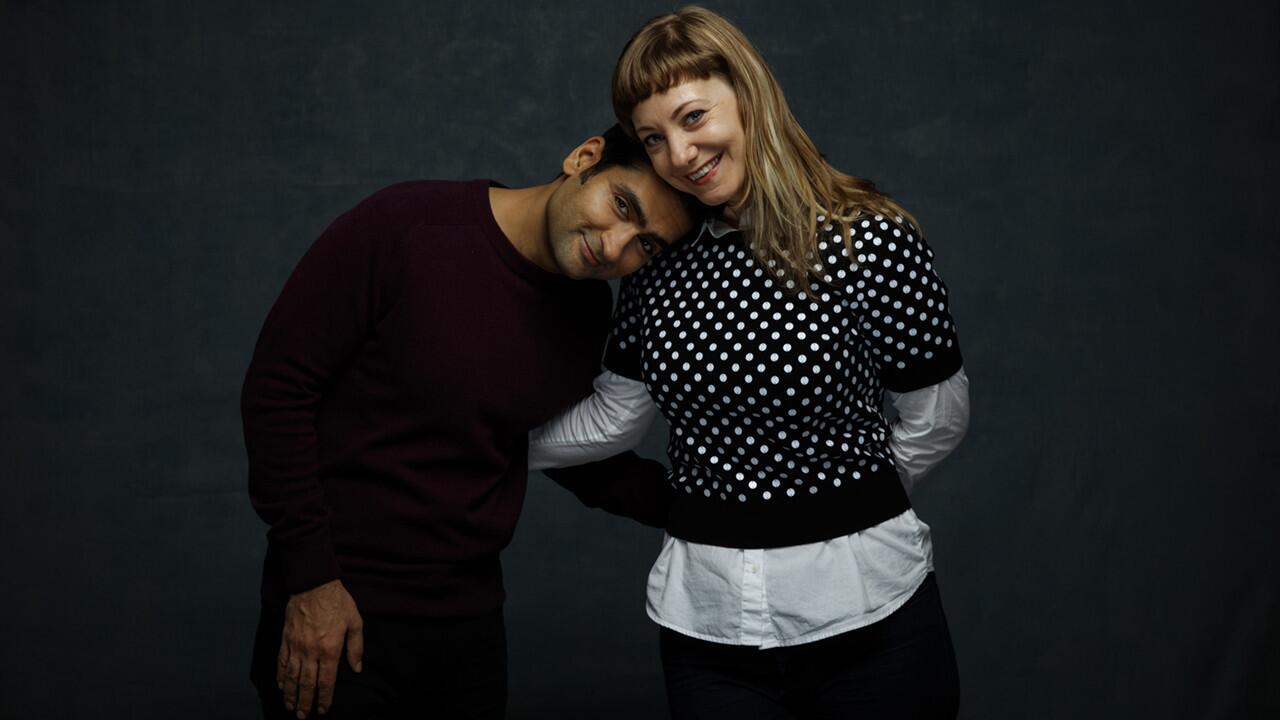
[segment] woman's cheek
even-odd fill
[[[668,170],[664,170],[659,172],[660,177],[669,185],[680,191],[688,192],[689,184],[683,176],[679,176],[672,173]]]

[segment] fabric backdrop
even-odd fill
[[[951,291],[972,390],[973,421],[966,443],[915,492],[917,509],[934,530],[938,574],[961,665],[963,718],[1231,718],[1280,716],[1280,574],[1268,548],[1277,546],[1277,270],[1280,253],[1280,6],[1273,2],[1047,3],[932,0],[778,3],[742,0],[711,5],[741,26],[773,66],[797,116],[833,165],[876,181],[920,217]],[[377,188],[403,179],[492,177],[514,186],[549,180],[568,148],[611,123],[607,81],[616,53],[646,18],[675,7],[641,2],[147,2],[5,2],[0,10],[0,308],[1,606],[0,715],[7,717],[253,717],[257,706],[246,677],[265,529],[247,503],[237,392],[262,320],[294,263],[331,219]],[[661,534],[592,512],[537,474],[513,545],[503,558],[510,595],[511,717],[659,718],[665,711],[654,627],[643,614],[643,584]],[[642,452],[662,458],[666,431],[656,427]]]

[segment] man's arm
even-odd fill
[[[242,393],[242,414],[249,468],[249,496],[256,511],[269,525],[268,538],[283,588],[289,595],[277,674],[287,707],[305,718],[318,696],[317,709],[327,712],[343,642],[353,669],[360,669],[362,650],[361,620],[356,605],[339,580],[340,573],[329,531],[329,513],[319,475],[320,456],[316,417],[324,392],[363,345],[385,302],[391,260],[370,199],[334,222],[300,260],[266,319],[246,375]]]
[[[654,460],[639,457],[632,452],[625,452],[600,461],[568,468],[548,468],[543,471],[556,482],[576,495],[581,502],[589,507],[601,509],[612,514],[630,518],[646,525],[665,528],[672,494],[666,467]]]
[[[670,489],[666,468],[656,461],[641,458],[629,451],[639,443],[658,411],[643,383],[604,369],[594,381],[592,394],[544,425],[530,432],[529,469],[543,469],[549,477],[573,493],[586,505],[657,527],[664,527]]]

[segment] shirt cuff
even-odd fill
[[[637,447],[658,411],[643,383],[606,370],[594,379],[594,393],[529,434],[529,470],[578,465],[601,460]]]
[[[934,385],[904,393],[887,392],[888,398],[898,413],[898,419],[893,425],[890,445],[900,477],[906,490],[910,493],[914,485],[957,447],[967,431],[969,419],[968,379],[962,366],[951,377]]]

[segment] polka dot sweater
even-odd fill
[[[945,286],[933,268],[933,254],[918,232],[900,218],[861,216],[851,223],[852,257],[836,224],[820,219],[816,273],[823,281],[812,290],[799,289],[754,259],[741,233],[718,224],[707,226],[697,240],[664,254],[623,282],[604,365],[614,372],[643,382],[670,425],[671,482],[677,491],[668,522],[668,533],[686,541],[733,547],[773,547],[807,543],[853,533],[901,513],[910,506],[896,473],[888,443],[890,429],[881,412],[883,389],[904,392],[942,382],[962,365]]]

